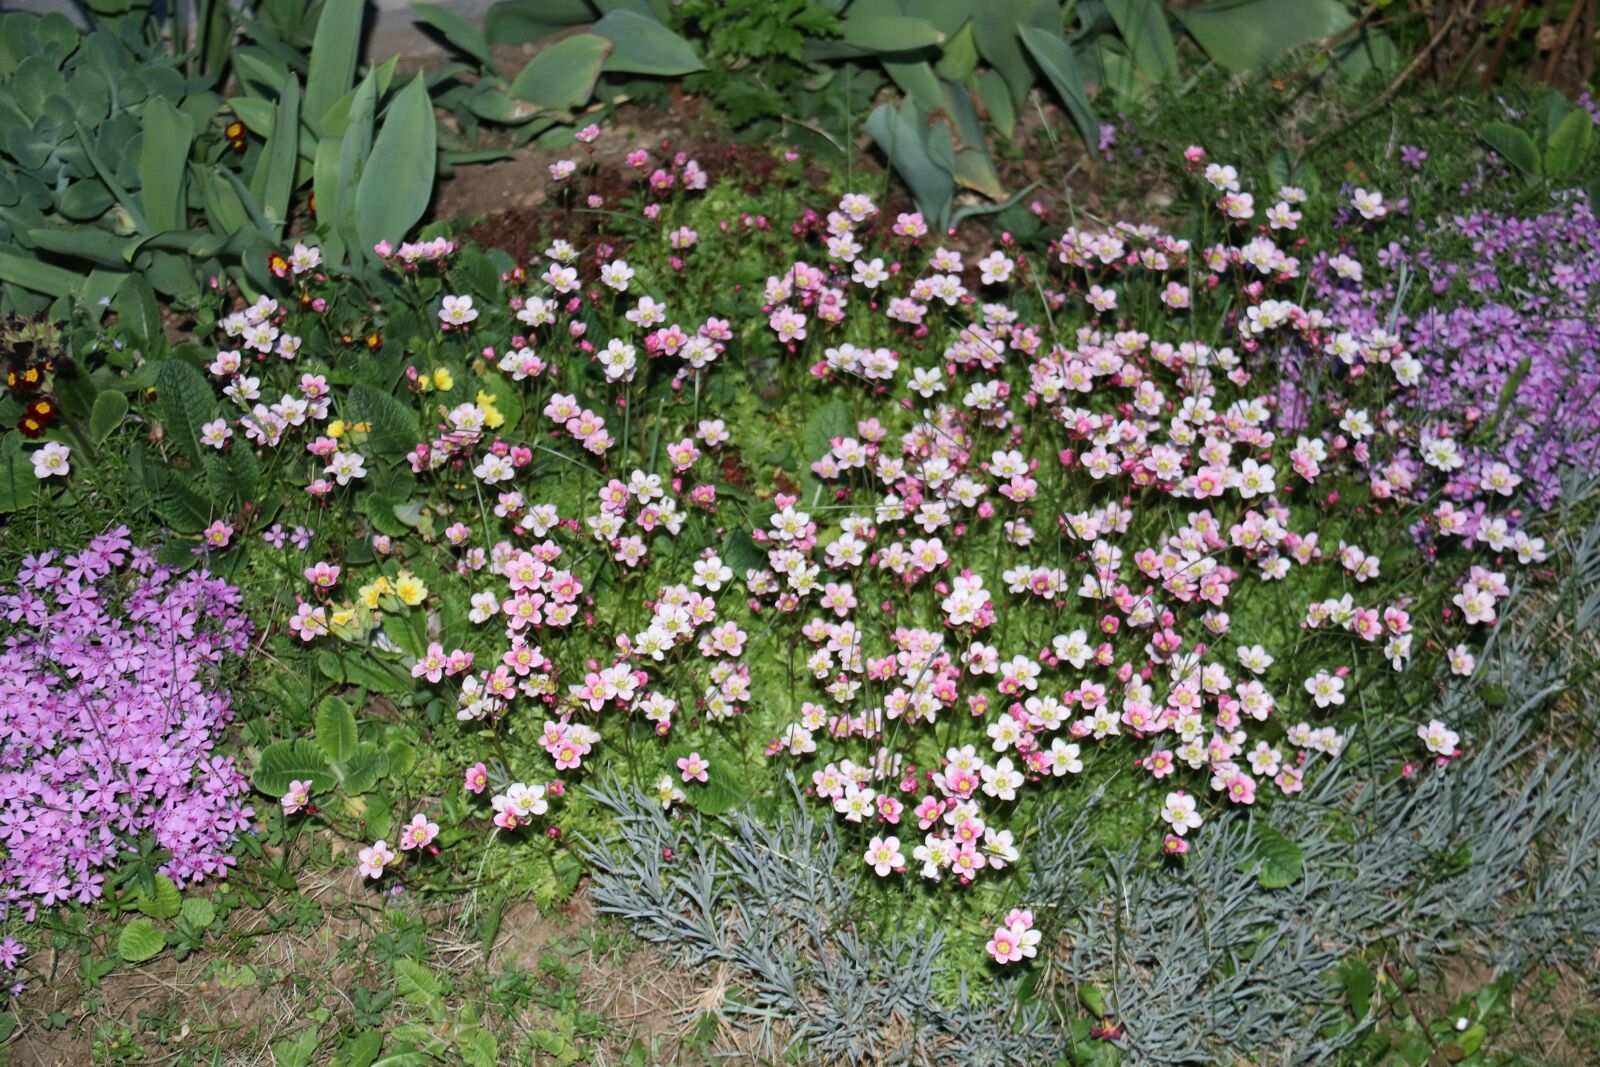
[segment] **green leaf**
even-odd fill
[[[128,963],[140,963],[153,958],[161,953],[166,946],[166,939],[149,918],[139,918],[131,921],[122,928],[117,944],[117,951],[120,958]]]
[[[132,253],[139,242],[139,237],[126,237],[88,226],[35,228],[28,231],[27,238],[38,248],[68,256],[85,259],[110,267],[126,269]],[[79,278],[74,276],[74,289]]]
[[[341,215],[338,183],[342,143],[342,139],[326,135],[316,144],[312,172],[312,187],[317,209],[317,230],[323,255],[330,264],[336,265],[344,262],[347,254],[343,235],[337,223]]]
[[[357,212],[359,183],[370,155],[374,133],[374,120],[379,89],[373,74],[369,74],[355,90],[348,112],[345,129],[340,139],[337,164],[332,182],[328,182],[324,171],[314,170],[315,189],[318,201],[319,223],[325,223],[339,235],[353,264],[364,263],[371,254],[371,246],[361,246]]]
[[[324,0],[310,54],[304,101],[306,115],[319,129],[324,116],[344,97],[353,84],[361,43],[361,28],[364,0]]]
[[[317,1031],[314,1026],[304,1030],[293,1039],[285,1039],[272,1044],[271,1049],[277,1067],[308,1067],[313,1061],[317,1046]]]
[[[1582,170],[1590,151],[1593,139],[1593,121],[1586,110],[1575,107],[1566,114],[1549,137],[1544,159],[1546,173],[1551,179],[1564,180],[1577,176]]]
[[[546,110],[559,111],[571,110],[587,103],[612,47],[611,39],[592,33],[582,33],[566,38],[543,49],[528,62],[508,89],[510,96]]]
[[[446,41],[463,53],[476,60],[480,66],[492,73],[496,72],[496,67],[486,40],[473,21],[439,4],[431,3],[415,3],[412,8],[422,19],[441,34]]]
[[[1104,0],[1140,74],[1153,83],[1176,78],[1179,71],[1175,47],[1164,13],[1154,0]]]
[[[63,268],[42,262],[32,256],[26,256],[0,251],[0,281],[17,285],[29,290],[57,298],[69,296],[81,282],[81,276]]]
[[[438,978],[423,965],[409,959],[399,959],[394,962],[397,990],[403,998],[426,1008],[436,1004],[442,1005],[442,986]]]
[[[1300,879],[1304,871],[1304,854],[1298,845],[1276,830],[1263,826],[1257,830],[1257,856],[1261,861],[1257,879],[1264,888],[1273,889],[1286,888]]]
[[[960,28],[943,46],[935,68],[939,77],[954,82],[967,84],[976,72],[979,60],[971,22],[967,21]]]
[[[308,740],[297,739],[274,742],[263,750],[252,781],[257,789],[272,796],[283,796],[293,780],[310,781],[314,790],[327,790],[335,784],[336,778],[322,749]]]
[[[1030,26],[1023,26],[1018,28],[1020,36],[1056,91],[1079,130],[1085,144],[1092,147],[1098,143],[1099,125],[1088,99],[1083,77],[1079,71],[1071,45],[1057,34]]]
[[[368,424],[365,442],[367,452],[379,456],[399,456],[409,451],[420,439],[419,423],[415,412],[388,393],[363,383],[357,383],[348,391],[344,416],[348,424]]]
[[[223,510],[228,510],[231,505],[253,504],[259,487],[260,475],[259,463],[247,442],[238,442],[223,451],[207,448],[202,453],[202,464],[206,471],[211,500]]]
[[[1374,977],[1364,962],[1359,959],[1349,959],[1342,962],[1337,970],[1338,980],[1344,991],[1352,1013],[1356,1020],[1361,1021],[1367,1017],[1371,1003],[1371,997],[1376,988]]]
[[[947,81],[942,83],[942,109],[953,125],[955,140],[955,176],[958,184],[991,200],[1003,198],[1004,191],[988,146],[988,139],[982,126],[970,93],[965,86]]]
[[[1532,138],[1519,128],[1503,122],[1491,122],[1480,128],[1478,136],[1509,163],[1530,177],[1542,176],[1543,168],[1537,148]]]
[[[1337,35],[1354,23],[1354,18],[1341,0],[1293,0],[1292,4],[1277,0],[1218,0],[1203,7],[1175,8],[1173,13],[1208,56],[1230,73],[1237,74],[1277,59],[1296,46]]]
[[[1461,1051],[1461,1057],[1464,1058],[1472,1055],[1480,1049],[1487,1037],[1487,1028],[1481,1023],[1474,1023],[1455,1040]]]
[[[456,1051],[468,1067],[496,1067],[500,1063],[497,1040],[492,1032],[480,1025],[461,1027],[457,1034]]]
[[[295,183],[295,174],[299,158],[300,87],[297,74],[290,72],[283,83],[276,112],[273,130],[264,147],[251,184],[251,191],[274,238],[280,236],[288,215],[288,210]]]
[[[1082,984],[1077,987],[1078,997],[1085,1009],[1095,1016],[1107,1016],[1107,1008],[1103,992],[1096,986],[1089,984]]]
[[[192,121],[163,97],[149,98],[142,111],[143,134],[139,170],[143,210],[148,225],[156,232],[183,229],[187,224],[187,206],[185,183],[188,156],[193,137]]]
[[[104,389],[97,394],[90,416],[89,425],[92,440],[97,444],[104,443],[123,423],[128,411],[129,405],[125,395],[110,389]]]
[[[330,1061],[330,1067],[370,1067],[381,1050],[384,1036],[381,1031],[369,1031],[343,1043]]]
[[[315,738],[317,744],[331,761],[338,763],[345,761],[356,749],[358,741],[357,725],[354,713],[348,704],[341,698],[330,695],[320,703],[315,718]]]
[[[193,462],[199,463],[202,448],[199,437],[202,426],[211,419],[214,406],[214,398],[210,385],[198,369],[181,360],[169,359],[155,364],[153,379],[167,440],[174,444]]]
[[[490,8],[484,20],[484,36],[491,45],[520,45],[534,42],[565,29],[594,21],[600,14],[588,0],[504,0]]]
[[[918,208],[936,231],[944,228],[955,187],[955,154],[949,124],[941,120],[930,125],[925,114],[908,102],[898,107],[882,103],[870,113],[864,128],[911,190]]]
[[[356,225],[362,250],[369,250],[382,239],[403,239],[423,215],[432,196],[436,165],[436,124],[424,77],[420,74],[395,95],[360,176],[355,199]]]
[[[896,15],[861,14],[844,17],[837,26],[844,42],[856,48],[875,54],[898,54],[936,47],[945,41],[945,35],[932,23],[920,18]]]
[[[183,900],[180,911],[181,920],[196,929],[202,930],[210,926],[216,917],[215,907],[211,900],[201,897],[190,897]]]
[[[228,106],[250,132],[264,139],[270,137],[275,123],[276,107],[273,101],[260,97],[241,96],[229,99]]]
[[[975,44],[981,57],[1004,82],[1011,94],[1013,109],[1024,102],[1034,83],[1034,71],[1019,41],[1018,31],[1021,26],[1035,26],[1050,32],[1059,32],[1062,24],[1060,5],[1049,0],[990,0],[974,4],[972,23]]]
[[[388,755],[375,745],[364,743],[356,746],[342,765],[343,776],[340,785],[346,793],[353,796],[369,792],[388,769]]]
[[[240,194],[240,189],[217,167],[197,167],[190,168],[199,188],[205,213],[212,229],[225,233],[234,233],[254,225],[254,221],[246,207]]]
[[[934,112],[944,107],[944,92],[931,64],[925,61],[897,62],[884,59],[883,67],[905,96],[923,110]]]
[[[119,325],[150,346],[165,338],[154,290],[140,274],[127,274],[114,294],[112,308],[118,318]]]
[[[688,42],[659,22],[629,10],[617,9],[609,12],[592,26],[592,33],[611,39],[614,47],[604,66],[605,71],[669,77],[681,76],[705,69],[705,65]]]
[[[182,901],[181,894],[175,882],[167,875],[157,873],[156,878],[156,890],[153,897],[141,892],[135,902],[139,911],[152,918],[169,919],[178,916]]]

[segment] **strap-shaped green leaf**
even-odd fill
[[[436,123],[424,80],[420,74],[395,95],[362,172],[356,194],[356,225],[363,250],[385,239],[397,240],[406,236],[422,216],[431,198],[437,162]]]

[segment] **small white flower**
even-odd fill
[[[70,448],[57,442],[49,442],[33,453],[32,460],[35,477],[41,480],[54,476],[66,476],[70,471]]]
[[[472,322],[478,317],[478,313],[473,307],[472,296],[445,296],[439,314],[440,320],[448,326],[462,326]]]

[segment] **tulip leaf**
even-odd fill
[[[1173,13],[1208,56],[1233,75],[1277,59],[1295,47],[1341,33],[1355,21],[1342,0],[1296,0],[1291,4],[1276,0],[1217,0],[1202,7],[1176,8]]]
[[[351,88],[356,70],[360,47],[361,28],[364,0],[324,0],[311,50],[305,91],[304,108],[307,118],[319,128],[323,118]]]
[[[509,96],[549,111],[566,111],[582,106],[590,99],[596,82],[613,49],[613,40],[593,32],[570,36],[543,49],[529,61],[509,87]]]
[[[705,69],[705,65],[688,42],[659,22],[629,10],[620,9],[609,12],[592,26],[592,32],[610,40],[614,47],[605,64],[605,71],[667,77],[681,76]]]
[[[383,238],[403,239],[420,220],[432,196],[436,167],[436,121],[424,78],[420,74],[394,96],[362,171],[355,195],[356,227],[362,249],[370,249]]]
[[[1071,116],[1086,144],[1092,147],[1098,143],[1099,126],[1087,96],[1084,80],[1079,70],[1071,45],[1057,34],[1032,26],[1020,26],[1018,33],[1049,80]]]

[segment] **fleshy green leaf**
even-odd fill
[[[1238,74],[1279,58],[1294,47],[1340,34],[1354,22],[1354,17],[1340,0],[1295,0],[1291,4],[1278,0],[1218,0],[1202,7],[1176,8],[1173,13],[1209,56],[1230,73]]]
[[[932,23],[920,18],[896,15],[861,14],[848,16],[840,21],[838,28],[844,43],[873,54],[898,54],[936,47],[944,42],[945,36]]]
[[[416,3],[411,8],[427,23],[440,33],[455,48],[474,59],[485,69],[494,72],[496,67],[486,40],[473,21],[439,4],[433,3]]]
[[[580,107],[590,99],[596,82],[612,48],[612,39],[592,33],[582,33],[566,38],[543,49],[530,60],[509,87],[509,95],[545,110],[562,111]]]
[[[1049,80],[1071,116],[1086,145],[1093,147],[1098,143],[1099,130],[1098,123],[1088,99],[1083,77],[1079,71],[1071,45],[1057,34],[1030,26],[1023,26],[1018,28],[1020,36]]]
[[[1140,74],[1151,82],[1165,81],[1178,76],[1178,63],[1175,47],[1164,13],[1155,0],[1104,0]]]
[[[930,125],[914,105],[906,103],[897,108],[888,104],[879,105],[869,116],[864,128],[911,190],[917,206],[935,230],[943,230],[955,188],[955,153],[949,125],[941,120]]]
[[[280,234],[287,219],[290,200],[293,192],[299,156],[300,87],[297,75],[292,72],[286,76],[278,101],[273,130],[263,150],[257,171],[252,179],[251,192],[259,205],[263,217],[274,235]]]
[[[81,280],[81,276],[62,268],[41,262],[37,258],[0,251],[0,281],[17,285],[29,290],[58,298],[70,295]]]
[[[667,77],[681,76],[705,69],[704,64],[688,42],[659,22],[629,10],[620,9],[609,12],[592,26],[592,32],[612,41],[614,48],[604,64],[607,71]]]
[[[163,97],[155,96],[147,101],[142,111],[143,133],[139,171],[142,203],[146,220],[151,229],[158,232],[183,229],[187,224],[187,206],[185,181],[188,155],[193,136],[192,121]]]
[[[600,15],[594,5],[586,0],[504,0],[490,8],[484,20],[484,37],[492,45],[517,45],[531,43],[562,30],[594,21]]]
[[[353,83],[359,55],[364,0],[324,0],[311,50],[305,92],[304,109],[308,119],[319,126],[325,116],[349,91]]]
[[[388,110],[361,175],[356,194],[357,229],[363,249],[369,249],[383,239],[397,240],[406,236],[421,218],[432,196],[436,165],[436,124],[424,77],[419,74],[396,95]]]

